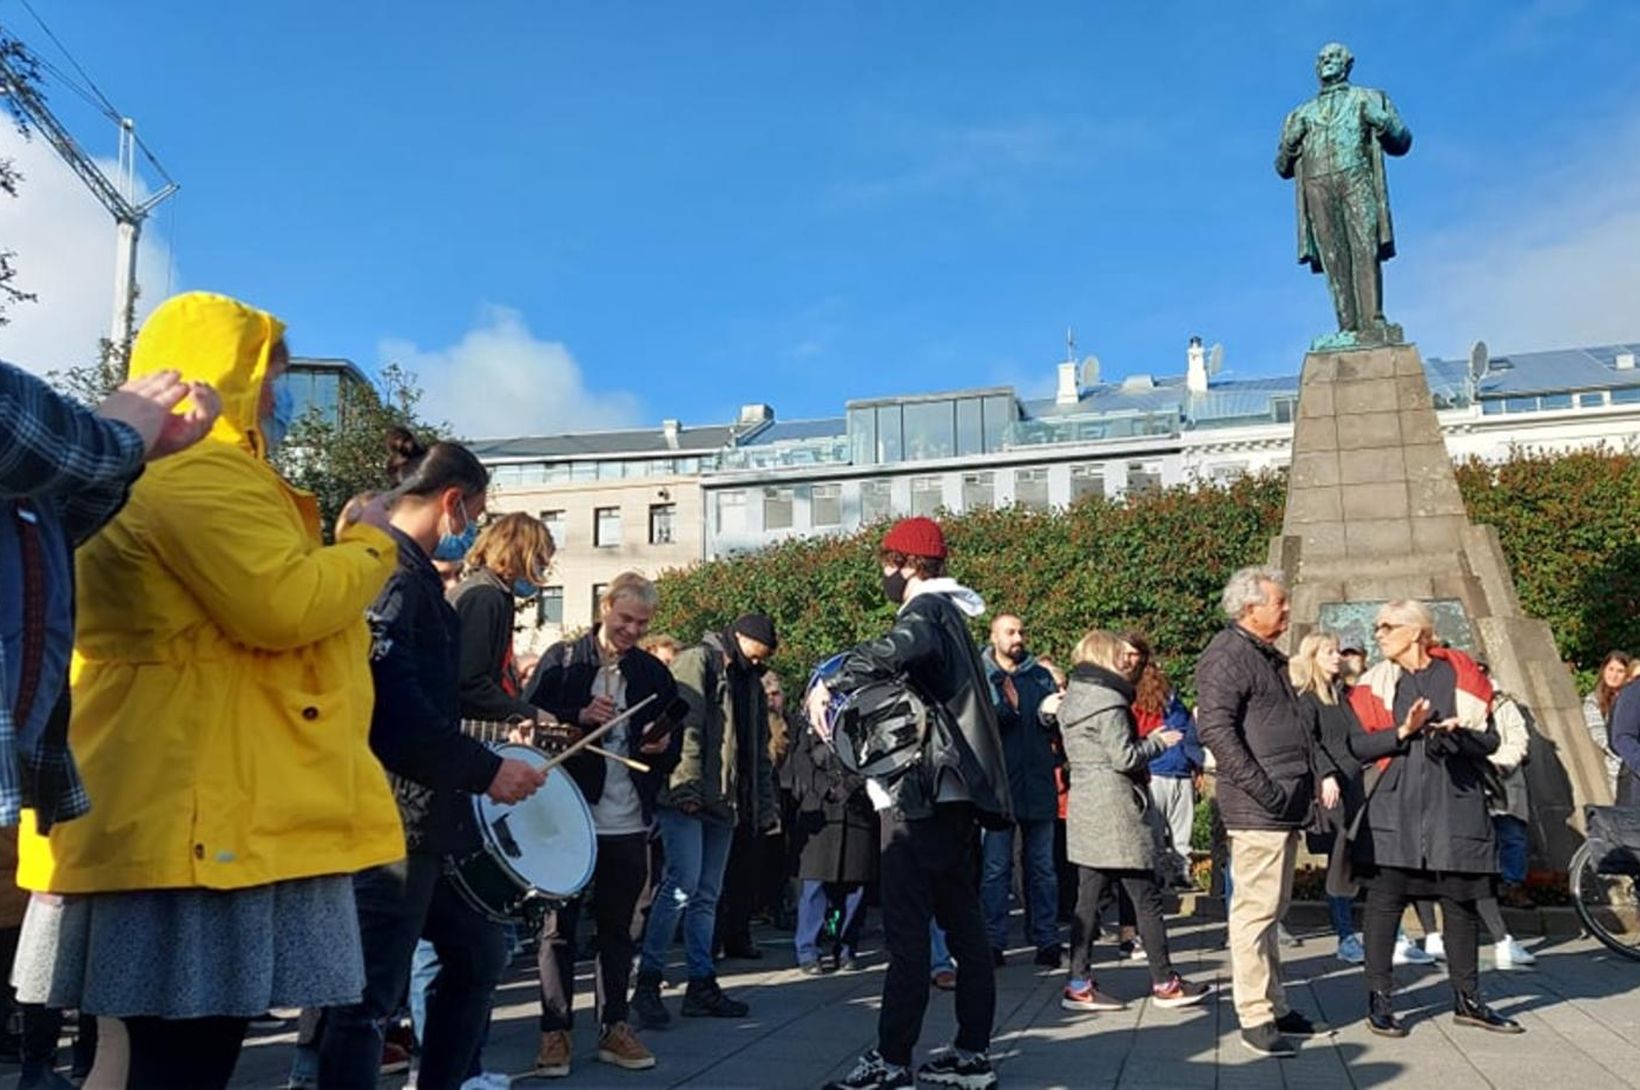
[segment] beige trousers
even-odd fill
[[[1240,1026],[1245,1029],[1272,1022],[1289,1012],[1282,980],[1277,927],[1291,900],[1299,834],[1289,830],[1227,830],[1233,888],[1228,916],[1228,946],[1230,954],[1234,1005]]]

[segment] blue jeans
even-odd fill
[[[1039,949],[1056,946],[1059,940],[1057,923],[1058,893],[1057,872],[1054,859],[1054,821],[1018,821],[1017,829],[1022,839],[1023,882],[1027,911],[1028,939]],[[989,938],[993,948],[1001,949],[1007,946],[1009,902],[1012,889],[1014,829],[986,831],[983,835],[983,870],[981,898]]]
[[[1497,854],[1501,878],[1506,883],[1521,884],[1526,881],[1529,852],[1529,831],[1526,823],[1510,815],[1494,815],[1493,820],[1497,844]]]
[[[683,920],[686,963],[690,980],[713,976],[712,946],[719,898],[734,832],[733,826],[709,822],[667,807],[656,811],[665,853],[664,873],[651,908],[640,957],[640,972],[660,974],[664,968],[666,955],[680,916]]]
[[[1341,940],[1346,939],[1355,934],[1352,911],[1354,897],[1328,895],[1328,902],[1332,923],[1337,937]]]
[[[838,954],[844,958],[854,955],[855,926],[864,894],[864,885],[854,883],[828,883],[813,879],[804,879],[798,900],[795,945],[798,964],[803,965],[817,961],[821,953],[819,941],[835,892],[841,901],[842,918],[838,930]]]
[[[945,970],[954,970],[955,964],[951,956],[944,931],[939,926],[937,922],[930,920],[931,961],[933,974]]]

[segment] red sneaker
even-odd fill
[[[1125,1009],[1125,1004],[1103,994],[1098,990],[1095,981],[1090,980],[1077,984],[1067,984],[1062,995],[1061,1005],[1063,1009],[1077,1011],[1119,1011]]]

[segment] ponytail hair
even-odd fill
[[[449,441],[437,441],[428,446],[408,429],[395,424],[387,432],[388,457],[386,471],[394,498],[409,496],[425,497],[437,495],[450,488],[458,488],[465,497],[485,492],[489,485],[489,473],[477,457],[461,444]]]

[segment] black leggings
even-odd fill
[[[1393,988],[1393,954],[1402,915],[1410,900],[1393,890],[1369,887],[1364,908],[1363,942],[1365,951],[1365,975],[1369,990],[1388,994]],[[1473,996],[1479,993],[1478,962],[1479,916],[1476,902],[1441,898],[1443,933],[1449,976],[1455,991]]]
[[[129,1059],[128,1090],[225,1090],[233,1076],[248,1024],[248,1019],[219,1017],[179,1020],[150,1017],[123,1018],[129,1041]]]
[[[1118,882],[1131,899],[1136,910],[1136,927],[1143,942],[1154,984],[1166,984],[1172,972],[1163,917],[1163,902],[1152,873],[1139,871],[1102,870],[1079,865],[1079,888],[1075,918],[1073,922],[1070,969],[1072,976],[1091,980],[1092,945],[1099,930],[1100,903],[1108,883]]]

